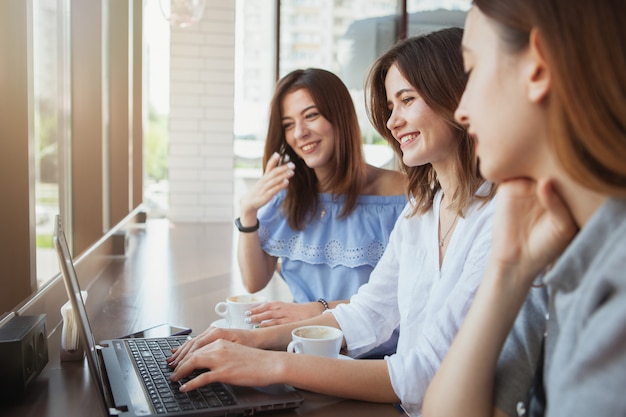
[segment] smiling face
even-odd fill
[[[477,7],[473,7],[467,15],[462,49],[465,69],[469,76],[465,90],[455,115],[456,119],[462,124],[468,127],[468,132],[477,139],[477,153],[479,158],[481,174],[486,178],[498,182],[517,177],[540,177],[551,162],[546,160],[551,153],[547,145],[547,132],[544,107],[532,98],[532,86],[537,67],[532,53],[526,48],[517,52],[508,51],[500,39],[495,23],[483,14]]]
[[[414,88],[401,73],[396,65],[391,65],[385,79],[385,85],[388,107],[391,113],[386,125],[394,137],[399,143],[403,154],[403,162],[408,166],[422,166],[430,163],[438,171],[443,164],[451,163],[454,159],[454,150],[458,144],[452,129],[446,121],[432,110]]]
[[[307,89],[301,88],[285,95],[282,102],[281,120],[285,134],[286,142],[305,163],[309,167],[314,169],[318,178],[322,175],[323,171],[328,168],[334,152],[334,133],[333,126],[319,111]]]

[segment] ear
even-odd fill
[[[537,29],[533,29],[530,34],[529,49],[529,60],[530,62],[528,82],[528,98],[533,102],[540,102],[547,96],[551,89],[551,75],[548,66],[546,62],[541,38]]]

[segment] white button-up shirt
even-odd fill
[[[388,339],[395,328],[400,324],[400,335],[396,354],[386,357],[392,385],[406,411],[412,415],[420,415],[426,389],[437,370],[462,323],[485,271],[490,252],[494,201],[475,200],[466,211],[464,218],[460,218],[452,234],[441,269],[439,267],[439,249],[438,242],[439,208],[442,196],[441,190],[435,197],[432,209],[426,213],[406,218],[413,208],[409,202],[395,225],[387,249],[365,285],[351,299],[349,304],[342,304],[332,311],[344,332],[349,355],[355,356],[368,351]],[[486,183],[477,193],[485,193],[490,184]]]

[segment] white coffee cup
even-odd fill
[[[249,317],[245,315],[245,312],[253,308],[266,302],[266,300],[264,296],[252,294],[243,294],[241,295],[232,295],[227,297],[226,301],[217,303],[215,307],[215,312],[226,319],[230,328],[246,329],[250,329],[254,327],[256,323],[246,323],[245,320]]]
[[[311,325],[309,326],[302,326],[291,331],[292,339],[287,348],[288,352],[308,354],[333,358],[338,358],[343,339],[343,332],[339,329],[334,327],[318,325]]]

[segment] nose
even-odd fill
[[[402,123],[402,119],[395,108],[390,111],[390,114],[386,124],[386,126],[393,134],[393,131],[399,127]]]
[[[462,125],[464,126],[468,126],[469,124],[469,115],[464,104],[464,95],[463,95],[454,114],[455,119]]]
[[[305,123],[300,122],[296,121],[294,125],[294,129],[293,132],[294,138],[298,139],[306,137],[309,131]]]

